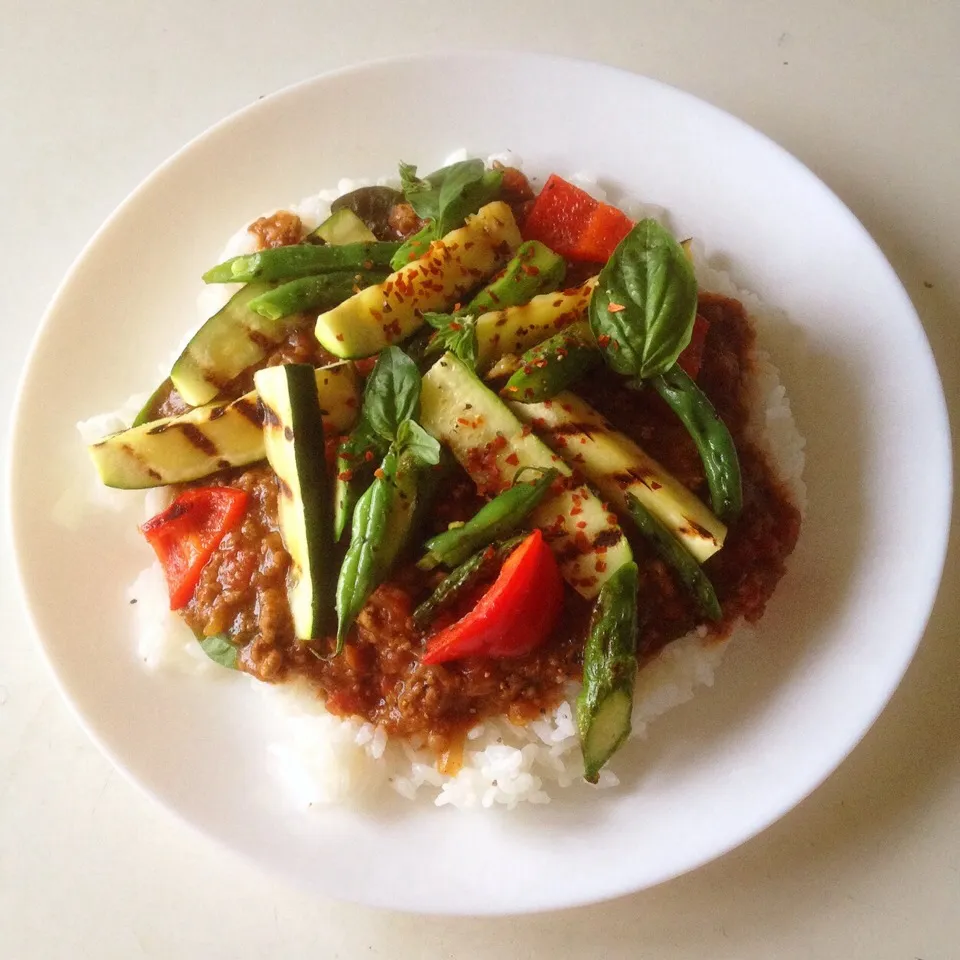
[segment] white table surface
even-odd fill
[[[815,170],[863,220],[904,280],[935,350],[954,417],[958,412],[960,288],[960,4],[944,0],[818,0],[806,3],[717,0],[551,2],[547,0],[466,2],[174,0],[148,4],[101,0],[0,0],[0,304],[2,408],[8,410],[33,331],[60,277],[97,226],[138,182],[181,144],[224,115],[282,86],[341,65],[400,52],[478,46],[534,49],[602,60],[670,82],[727,109],[773,137]],[[941,593],[918,657],[889,708],[850,759],[807,801],[760,837],[696,873],[618,902],[556,914],[500,920],[435,920],[378,912],[316,899],[280,884],[206,841],[128,784],[92,746],[60,699],[30,635],[13,584],[4,515],[0,626],[0,959],[43,958],[515,957],[704,958],[846,958],[947,960],[960,957],[960,745],[958,554],[955,535]]]

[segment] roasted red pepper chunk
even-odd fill
[[[569,260],[601,263],[609,259],[618,244],[634,226],[633,221],[615,207],[596,200],[585,191],[554,174],[550,176],[537,198],[523,226],[522,233],[525,240],[538,240]]]
[[[140,530],[153,548],[164,570],[170,596],[170,608],[175,611],[185,606],[193,596],[203,568],[226,534],[238,524],[246,509],[249,494],[228,486],[186,489],[169,507],[140,526]]]
[[[471,657],[515,657],[524,655],[542,644],[555,626],[563,604],[563,581],[556,561],[540,530],[534,530],[507,558],[495,582],[466,616],[429,639],[423,663],[434,664]]]

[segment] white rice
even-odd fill
[[[139,654],[147,670],[201,672],[224,681],[250,683],[280,720],[281,734],[270,747],[279,779],[295,802],[304,808],[349,799],[354,803],[388,788],[402,797],[462,808],[515,807],[519,802],[546,803],[562,789],[584,782],[572,704],[577,687],[570,688],[569,699],[548,715],[523,727],[502,719],[486,720],[468,732],[460,771],[452,776],[437,772],[432,752],[386,736],[385,731],[358,719],[341,719],[327,712],[317,694],[303,680],[275,686],[224,670],[208,660],[181,619],[169,611],[167,591],[160,566],[155,562],[141,572],[129,587]],[[765,307],[754,294],[736,287],[728,274],[711,266],[702,244],[694,242],[694,262],[701,289],[733,296],[742,301],[756,326],[758,346],[752,388],[750,436],[770,457],[801,511],[807,499],[803,482],[804,442],[797,429],[777,369],[769,359],[792,331],[784,317]],[[661,714],[691,699],[697,687],[711,685],[726,644],[703,643],[703,629],[668,645],[638,676],[633,717],[633,737],[646,737],[648,725]],[[74,526],[89,508],[116,507],[131,495],[86,482],[66,494],[57,510],[63,523]],[[310,231],[329,214],[329,204],[339,195],[369,182],[343,179],[335,189],[323,191],[287,208],[299,216]],[[95,417],[78,425],[84,443],[128,426],[147,397],[132,398],[115,413]],[[217,311],[237,287],[211,284],[203,289],[198,301],[199,323]],[[229,241],[220,259],[254,251],[256,243],[244,224]],[[664,209],[620,197],[617,204],[636,220],[646,216],[665,219]],[[599,199],[607,197],[594,176],[579,172],[570,179]],[[166,491],[147,492],[144,515],[152,516],[168,502]],[[582,792],[618,786],[615,757],[594,789],[583,784]],[[489,158],[520,167],[520,158],[508,151]],[[456,151],[445,162],[465,159],[465,151]],[[386,178],[377,183],[396,184]]]

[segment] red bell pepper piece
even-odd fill
[[[474,656],[495,657],[515,657],[528,653],[544,642],[555,625],[563,604],[563,582],[554,556],[539,530],[534,530],[507,558],[496,580],[469,614],[430,638],[422,663],[435,664]]]
[[[591,262],[604,262],[608,260],[618,245],[634,226],[634,222],[618,209],[606,203],[599,203],[570,256],[570,259]]]
[[[188,488],[168,508],[141,525],[139,529],[153,548],[164,570],[170,596],[170,610],[176,610],[185,606],[193,596],[203,568],[226,534],[238,523],[246,509],[248,493],[229,487]]]
[[[698,313],[692,330],[691,339],[689,343],[679,356],[677,362],[686,373],[693,379],[697,378],[702,362],[705,341],[709,328],[709,321]]]
[[[596,200],[583,190],[554,174],[550,176],[537,198],[522,228],[522,234],[525,240],[538,240],[569,260],[593,262],[603,262],[609,259],[617,245],[635,224],[615,207]]]

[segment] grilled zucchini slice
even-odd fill
[[[112,435],[90,446],[89,452],[102,481],[107,486],[126,489],[139,489],[195,480],[225,468],[242,466],[265,458],[262,422],[257,391],[251,392],[230,403],[216,403],[194,409],[178,416],[156,420]],[[349,363],[313,370],[326,428],[334,432],[348,430],[355,421],[359,404],[359,390],[356,374]]]
[[[310,365],[290,364],[265,368],[254,375],[263,411],[263,431],[266,456],[278,479],[278,516],[281,535],[292,562],[292,571],[288,584],[288,594],[295,634],[300,641],[326,636],[333,624],[336,575],[332,520],[332,499],[326,467],[323,423],[314,370]]]
[[[420,424],[434,436],[449,447],[483,492],[496,492],[510,485],[521,467],[556,468],[564,478],[573,475],[566,463],[519,422],[503,401],[492,392],[454,355],[446,352],[422,378]],[[531,516],[533,523],[541,528],[557,556],[563,576],[583,597],[594,598],[608,577],[633,556],[617,519],[586,485],[576,485],[542,501]]]
[[[468,293],[496,270],[520,245],[521,237],[510,207],[503,202],[495,201],[481,208],[476,215],[467,218],[465,226],[451,232],[432,244],[427,254],[395,271],[381,284],[368,287],[317,318],[316,335],[322,346],[335,355],[345,358],[361,358],[375,354],[387,346],[405,339],[423,325],[423,312],[445,310],[463,300]]]

